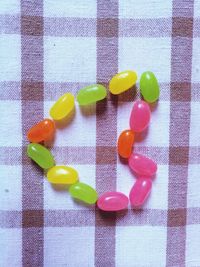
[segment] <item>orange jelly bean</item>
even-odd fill
[[[118,154],[123,158],[129,158],[132,152],[132,148],[134,143],[134,132],[130,130],[124,130],[120,135],[118,139]]]
[[[27,137],[30,142],[37,143],[44,141],[48,141],[53,139],[55,132],[55,124],[52,120],[48,119],[45,119],[32,126],[29,130],[27,134]]]

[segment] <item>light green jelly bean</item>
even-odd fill
[[[86,105],[94,103],[103,99],[107,96],[107,92],[106,88],[102,85],[98,84],[94,84],[83,88],[79,90],[78,94],[77,95],[77,100],[80,106],[81,105]]]
[[[69,191],[69,192],[72,197],[82,201],[88,204],[95,204],[98,198],[98,195],[95,189],[94,189],[90,186],[84,183],[79,182],[70,186]]]
[[[41,145],[36,143],[32,143],[28,145],[27,152],[28,156],[40,166],[41,168],[46,169],[53,167],[55,163],[54,160],[54,159],[51,153],[48,149]]]
[[[149,72],[151,71],[146,71],[141,75],[140,82],[140,90],[143,97],[145,101],[150,102],[148,103],[152,103],[154,102],[158,99],[160,94],[160,90],[158,82],[154,74],[155,73]]]

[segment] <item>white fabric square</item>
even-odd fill
[[[67,17],[86,18],[94,18],[96,17],[96,13],[97,7],[96,1],[92,0],[83,0],[85,1],[79,0],[52,0],[44,0],[44,16],[47,17]]]
[[[192,82],[197,83],[199,83],[200,81],[200,38],[193,38],[193,49],[192,66]]]
[[[61,266],[72,267],[84,266],[93,267],[94,265],[94,235],[95,231],[94,227],[59,227],[61,228],[55,227],[44,228],[44,267],[57,267]]]
[[[18,147],[22,145],[22,140],[21,111],[21,102],[19,101],[0,101],[0,112],[1,116],[0,131],[1,131],[0,146],[5,146],[3,147],[10,146]]]
[[[0,37],[0,70],[1,68],[0,75],[0,81],[20,81],[21,77],[21,42],[20,35],[10,34],[1,34]]]
[[[79,106],[77,102],[76,101],[76,105],[75,116],[67,126],[62,128],[57,128],[55,141],[54,143],[54,147],[57,146],[61,147],[64,146],[96,146],[96,106],[94,105],[87,107],[87,115],[85,115],[81,112],[81,108]],[[45,101],[44,104],[44,116],[47,117],[49,116],[49,111],[54,102],[49,102]]]
[[[135,142],[136,147],[137,146],[147,146],[168,147],[169,145],[169,135],[170,113],[170,102],[166,101],[158,101],[157,105],[154,109],[151,114],[151,121],[147,130],[141,135],[144,135],[144,139],[143,137],[140,142]],[[134,102],[119,102],[118,107],[118,137],[122,131],[130,128],[129,123],[130,116]]]
[[[187,225],[186,228],[186,259],[185,266],[189,267],[193,267],[200,266],[200,255],[199,251],[200,243],[200,224],[196,224],[198,225]]]
[[[162,267],[166,266],[166,238],[167,232],[165,227],[151,226],[129,226],[125,227],[116,227],[116,267],[148,267]]]
[[[19,166],[0,165],[0,210],[21,210],[22,208],[22,168],[23,167]]]
[[[122,18],[162,18],[171,17],[172,15],[172,0],[165,0],[167,1],[159,0],[147,0],[149,1],[143,0],[138,1],[136,0],[119,0],[119,16]]]
[[[96,80],[96,38],[70,37],[71,38],[63,37],[44,37],[44,78],[46,82],[83,82],[94,83]]]
[[[199,19],[200,15],[200,0],[194,0],[194,17],[197,18],[198,17]]]
[[[119,71],[128,70],[135,70],[138,74],[138,82],[140,77],[143,72],[148,70],[154,72],[159,82],[170,82],[171,62],[171,38],[165,37],[167,38],[148,38],[121,37],[119,40],[119,58],[118,62],[119,66]]]
[[[148,199],[143,207],[145,209],[161,209],[166,210],[168,207],[168,166],[164,165],[158,165],[158,170],[155,179],[153,179],[152,191]],[[125,195],[129,196],[130,191],[132,187],[137,180],[137,175],[133,174],[128,165],[123,164],[118,161],[117,170],[117,191],[123,192]]]
[[[199,192],[200,184],[199,174],[200,170],[200,165],[196,164],[194,164],[188,166],[188,181],[187,198],[187,207],[200,207],[200,196]]]
[[[54,210],[82,210],[91,208],[92,210],[94,207],[92,204],[89,208],[88,206],[83,204],[84,203],[79,203],[73,200],[68,191],[63,186],[63,190],[57,190],[48,182],[46,178],[44,178],[44,206],[45,210],[53,209]],[[89,185],[95,188],[95,165],[69,165],[74,168],[78,171],[80,181]],[[61,162],[57,162],[57,165],[63,165],[63,163]]]
[[[12,15],[14,15],[20,13],[20,0],[2,0],[0,4],[0,14],[7,15],[7,14]]]
[[[191,102],[191,106],[190,123],[190,146],[199,146],[200,144],[200,129],[199,125],[200,117],[200,103],[198,102]]]
[[[10,229],[0,228],[0,266],[2,267],[15,266],[17,267],[22,266],[22,230],[20,229],[13,229],[15,228]]]

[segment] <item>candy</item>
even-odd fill
[[[137,153],[134,153],[130,156],[129,161],[129,166],[134,172],[138,174],[138,175],[151,177],[152,176],[156,173],[157,169],[157,164],[152,160],[151,159]]]
[[[152,180],[149,178],[139,178],[135,183],[132,188],[129,195],[130,202],[133,207],[138,208],[142,206],[145,202],[149,195],[151,191],[152,185]]]
[[[134,141],[134,133],[130,130],[124,130],[120,135],[118,139],[118,152],[121,157],[125,158],[129,158],[132,152],[132,149]]]
[[[94,103],[103,99],[107,96],[107,92],[105,87],[103,85],[97,84],[96,84],[89,86],[85,87],[78,92],[77,96],[77,100],[80,106],[81,105],[86,105]]]
[[[51,107],[50,112],[50,116],[55,120],[61,120],[67,117],[72,110],[74,109],[75,105],[74,97],[71,93],[67,93],[63,95],[54,103],[55,104]]]
[[[27,134],[27,137],[30,142],[38,143],[44,141],[48,141],[52,139],[53,139],[55,132],[55,124],[52,120],[48,119],[45,119],[32,126],[29,130]]]
[[[98,198],[98,195],[95,189],[94,189],[90,186],[84,183],[79,182],[77,183],[76,183],[71,186],[70,185],[69,191],[70,195],[74,198],[82,201],[88,204],[95,204]]]
[[[156,101],[159,97],[160,91],[158,82],[154,74],[155,73],[149,72],[151,71],[146,71],[141,75],[140,82],[140,90],[143,97],[147,102],[152,103]]]
[[[149,124],[151,115],[151,112],[149,106],[146,102],[142,101],[136,101],[134,104],[131,114],[130,119],[130,128],[135,132],[141,132],[147,128]]]
[[[109,89],[111,93],[116,95],[121,93],[129,89],[134,85],[135,85],[137,79],[137,75],[136,72],[127,70],[129,71],[127,71],[121,72],[112,77],[112,78],[109,83]]]
[[[105,193],[99,197],[97,204],[98,208],[104,211],[119,211],[127,208],[129,200],[127,197],[127,196],[120,192],[107,192]]]
[[[51,153],[48,149],[41,145],[36,143],[32,143],[28,145],[27,152],[28,156],[40,166],[41,168],[46,169],[50,168],[54,166],[54,159]]]
[[[66,166],[55,166],[48,170],[47,174],[47,178],[50,183],[57,184],[73,184],[77,182],[78,180],[78,174],[76,170],[74,168]]]

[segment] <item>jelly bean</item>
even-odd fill
[[[119,211],[127,208],[129,200],[127,196],[120,192],[107,192],[105,193],[98,198],[97,204],[98,208],[104,211]]]
[[[30,142],[38,143],[44,141],[48,141],[52,139],[53,139],[55,132],[55,124],[52,120],[48,119],[45,119],[32,126],[29,130],[27,134],[27,137]]]
[[[71,93],[67,93],[63,95],[54,103],[55,104],[51,107],[50,112],[50,116],[55,120],[61,120],[67,117],[69,113],[73,110],[75,106],[75,102],[74,97]]]
[[[134,153],[130,156],[129,161],[129,166],[134,172],[138,174],[138,175],[151,177],[152,176],[156,173],[157,169],[157,164],[152,160],[151,159],[137,153]]]
[[[47,178],[50,183],[57,184],[73,184],[77,182],[78,180],[78,174],[76,170],[74,168],[66,166],[55,166],[48,170],[47,174]]]
[[[127,70],[129,71],[127,71],[121,72],[112,77],[112,78],[109,83],[109,89],[111,93],[116,95],[121,93],[129,89],[134,85],[135,85],[137,79],[137,75],[136,72]]]
[[[130,119],[130,128],[135,132],[141,132],[147,128],[149,124],[151,115],[151,112],[149,106],[146,102],[142,101],[136,101],[134,104],[131,114]]]
[[[80,90],[79,91],[77,95],[77,100],[80,106],[81,105],[86,105],[94,103],[103,99],[107,96],[107,92],[105,87],[103,85],[97,84],[93,84],[95,85],[88,86]]]
[[[84,183],[79,182],[70,186],[69,191],[70,195],[74,198],[82,201],[88,204],[95,204],[98,198],[98,195],[95,189],[94,189],[90,186]]]
[[[41,145],[36,143],[32,143],[28,145],[27,152],[28,156],[40,166],[41,168],[46,169],[50,168],[54,166],[54,159],[51,153],[48,149]]]
[[[118,151],[119,155],[123,158],[129,158],[132,152],[132,149],[134,141],[134,133],[130,130],[124,130],[120,135],[118,139]]]
[[[151,71],[146,71],[141,75],[140,82],[140,90],[143,97],[147,102],[152,103],[156,101],[159,97],[160,93],[159,85],[157,80],[154,74],[155,73],[149,72]]]
[[[149,178],[139,178],[135,183],[132,188],[129,195],[130,202],[133,207],[138,208],[142,206],[144,204],[148,197],[151,191],[152,185],[152,180]]]

